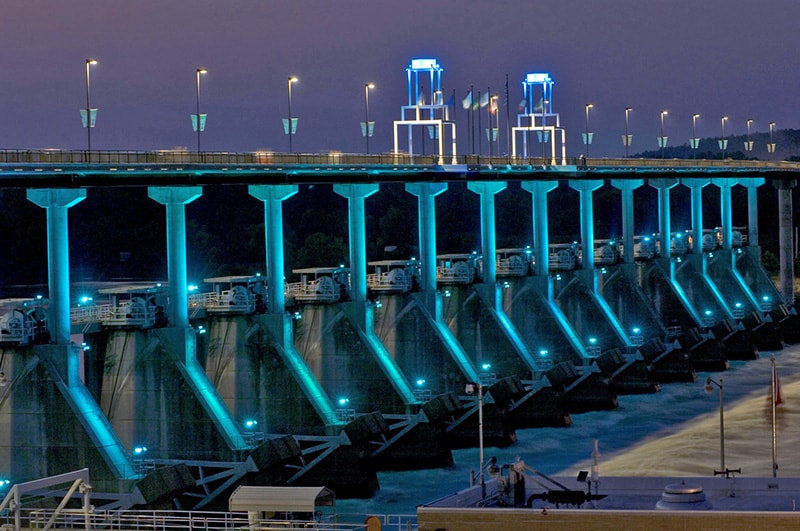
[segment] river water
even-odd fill
[[[771,369],[770,355],[774,354],[783,403],[777,406],[777,449],[778,477],[800,476],[800,459],[796,450],[800,445],[800,345],[794,345],[777,352],[762,352],[760,359],[749,361],[733,361],[729,370],[718,373],[699,373],[696,383],[663,384],[660,392],[647,395],[620,396],[618,409],[572,415],[573,425],[567,428],[538,428],[517,431],[518,443],[508,448],[485,448],[485,459],[496,456],[499,464],[513,463],[517,456],[544,474],[572,476],[581,470],[591,470],[595,438],[598,442],[600,476],[679,476],[693,477],[712,476],[720,467],[720,394],[716,386],[710,394],[703,391],[707,376],[722,382],[724,427],[725,463],[728,469],[740,468],[744,477],[768,477],[772,476],[772,430],[770,401]],[[477,470],[479,463],[478,448],[453,451],[455,466],[444,469],[379,473],[381,491],[369,500],[337,500],[338,513],[413,514],[419,504],[431,501],[467,487],[471,470]]]

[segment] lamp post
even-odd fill
[[[770,141],[768,145],[768,152],[770,153],[774,153],[776,145],[773,140],[773,134],[774,126],[777,124],[774,121],[769,123],[770,139]]]
[[[632,109],[633,108],[627,107],[625,109],[625,134],[623,138],[623,142],[625,147],[625,158],[629,158],[629,148],[631,144],[632,140],[632,135],[629,134],[629,114]]]
[[[87,151],[91,151],[91,130],[94,126],[96,114],[96,109],[93,114],[90,103],[90,67],[97,64],[97,60],[93,58],[90,58],[85,60],[85,76],[86,98],[86,109],[84,119],[84,126],[87,130]]]
[[[727,145],[727,141],[725,137],[725,123],[728,119],[728,116],[721,116],[721,138],[719,142],[719,146],[721,150],[722,154],[723,161],[725,157],[725,152]]]
[[[201,145],[200,141],[201,131],[204,130],[204,122],[203,117],[200,112],[200,81],[201,75],[207,74],[207,69],[203,68],[198,68],[196,71],[196,116],[195,126],[197,134],[197,152],[201,152]]]
[[[371,123],[369,119],[369,90],[376,86],[372,83],[365,83],[364,87],[365,95],[365,123],[362,131],[365,137],[366,141],[366,153],[369,154],[369,139],[372,134],[372,130]]]
[[[298,81],[298,77],[290,76],[288,79],[288,111],[289,115],[288,122],[285,128],[289,138],[289,153],[293,153],[292,143],[292,139],[294,132],[294,122],[292,116],[292,84]]]
[[[692,132],[691,147],[693,151],[693,160],[696,156],[697,150],[699,146],[699,140],[696,135],[696,124],[697,118],[699,118],[701,114],[695,113],[692,116]]]
[[[593,104],[586,103],[585,106],[585,122],[586,130],[583,136],[583,142],[586,147],[586,157],[589,158],[589,150],[592,140],[592,135],[589,131],[589,109],[593,107]]]
[[[747,152],[751,152],[753,148],[753,142],[751,139],[751,125],[754,120],[752,119],[747,119],[746,123],[747,127],[747,139],[745,143],[745,151]]]
[[[482,396],[482,385],[479,381],[478,383],[467,383],[466,388],[466,393],[471,396],[477,387],[478,397],[478,416],[479,438],[479,481],[481,488],[481,494],[482,500],[485,496],[484,458],[483,429],[483,414],[482,407],[483,403]]]
[[[659,145],[661,152],[661,156],[662,160],[665,156],[664,151],[667,141],[667,137],[664,136],[664,117],[669,114],[667,110],[662,110],[660,114],[660,121],[661,125],[659,141]]]
[[[704,389],[706,393],[711,393],[715,385],[719,390],[719,395],[720,403],[719,401],[720,424],[720,473],[726,473],[725,460],[724,435],[724,413],[723,390],[723,380],[721,377],[718,382],[710,377],[708,377],[705,384]]]

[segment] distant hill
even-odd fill
[[[773,130],[773,141],[776,145],[775,153],[769,153],[767,145],[770,141],[769,133],[752,133],[750,139],[753,143],[753,149],[750,153],[745,151],[746,135],[725,135],[728,142],[724,157],[736,160],[752,159],[757,160],[800,160],[800,130],[792,129]],[[689,145],[689,138],[685,143],[665,148],[664,153],[664,158],[689,159],[693,158],[704,159],[722,159],[722,153],[719,146],[720,137],[714,138],[701,138],[695,154]],[[632,155],[637,158],[658,158],[662,156],[660,150],[650,150]]]

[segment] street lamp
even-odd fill
[[[288,121],[284,125],[284,129],[289,138],[289,152],[293,153],[292,144],[292,138],[296,130],[296,120],[292,118],[292,84],[298,81],[298,77],[290,76],[288,79],[288,108],[289,116]]]
[[[198,68],[196,71],[196,113],[193,120],[193,126],[197,133],[197,152],[201,152],[200,136],[205,127],[205,115],[200,113],[200,81],[201,75],[207,74],[207,69],[203,68]]]
[[[774,153],[776,145],[773,140],[773,134],[774,126],[777,124],[774,121],[769,123],[770,139],[770,141],[768,145],[768,152],[770,153]]]
[[[586,157],[589,158],[589,148],[591,144],[593,134],[589,132],[589,109],[593,108],[593,104],[588,104],[588,102],[585,106],[585,118],[586,130],[583,136],[583,142],[586,147]]]
[[[695,112],[692,116],[692,132],[691,147],[693,151],[693,158],[697,158],[696,157],[697,150],[699,146],[699,139],[696,135],[696,122],[698,117],[701,115]]]
[[[753,141],[751,141],[751,132],[750,134],[751,125],[754,120],[749,118],[746,122],[747,126],[747,139],[745,142],[745,151],[747,152],[751,152],[753,148]]]
[[[720,473],[726,473],[725,460],[724,435],[724,423],[723,388],[723,380],[721,377],[718,382],[708,376],[704,388],[705,392],[711,394],[715,385],[719,390],[719,395],[720,403],[719,401],[720,423]]]
[[[369,154],[369,140],[370,136],[372,136],[374,124],[369,120],[369,90],[376,86],[372,83],[365,83],[364,87],[365,95],[365,121],[362,127],[362,133],[365,137],[366,141],[366,153]]]
[[[725,137],[725,128],[724,130],[725,123],[728,119],[728,116],[721,116],[721,138],[719,142],[719,146],[722,153],[722,157],[723,161],[725,157],[725,152],[727,145],[727,141]]]
[[[627,107],[625,109],[625,134],[623,138],[623,143],[625,147],[625,157],[628,158],[629,156],[629,148],[631,144],[632,140],[632,135],[629,134],[629,114],[632,109],[633,108]]]
[[[479,477],[479,481],[481,488],[481,492],[482,500],[485,496],[484,458],[483,427],[483,413],[482,384],[478,382],[479,383],[467,383],[465,391],[468,395],[472,395],[476,387],[477,388],[478,396],[478,406],[479,448],[479,468],[480,472]]]
[[[659,145],[661,152],[661,159],[665,158],[664,155],[664,150],[666,146],[667,142],[667,138],[664,134],[664,117],[669,114],[667,110],[662,110],[660,114],[661,131],[661,135],[659,138]]]
[[[87,129],[87,150],[91,152],[91,130],[95,125],[97,109],[92,109],[90,103],[90,67],[97,64],[97,60],[93,58],[90,58],[85,60],[85,76],[86,98],[86,110],[81,112],[82,116],[83,127]]]

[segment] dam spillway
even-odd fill
[[[446,183],[417,185],[410,191],[418,199],[418,255],[404,264],[368,264],[362,235],[368,222],[363,207],[378,187],[338,190],[347,197],[351,254],[347,266],[298,268],[300,288],[284,285],[281,205],[298,191],[253,189],[250,195],[264,202],[267,272],[261,279],[210,278],[203,302],[174,288],[186,284],[186,265],[174,264],[162,288],[130,289],[109,303],[108,313],[85,314],[73,307],[69,342],[48,331],[64,301],[7,301],[3,340],[2,445],[5,476],[31,478],[89,465],[105,489],[139,483],[162,468],[184,464],[194,476],[174,489],[187,492],[205,479],[197,470],[222,469],[228,471],[206,484],[217,497],[237,483],[303,484],[322,480],[346,495],[367,496],[377,488],[376,469],[445,466],[453,460],[448,449],[478,444],[478,402],[464,391],[467,382],[482,385],[487,442],[494,445],[513,445],[515,429],[540,425],[569,425],[571,413],[616,406],[633,387],[656,393],[658,363],[682,349],[694,363],[726,363],[726,346],[713,330],[723,320],[755,334],[779,307],[796,316],[760,266],[758,247],[743,244],[678,254],[601,263],[593,238],[576,244],[574,265],[562,271],[558,253],[549,251],[547,211],[530,209],[536,230],[512,261],[526,267],[507,277],[500,252],[486,235],[496,233],[492,216],[481,215],[480,243],[476,252],[438,254],[435,197],[440,203],[448,192]],[[170,260],[186,248],[181,203],[204,190],[166,200]],[[367,278],[395,270],[396,289],[382,289]],[[483,188],[461,192],[479,194],[485,209],[490,197],[508,192]],[[54,229],[65,230],[67,202],[61,202]],[[656,362],[645,347],[651,340],[659,343]],[[354,273],[382,266],[380,273]],[[170,496],[166,490],[148,497]],[[134,451],[147,447],[145,458]]]

